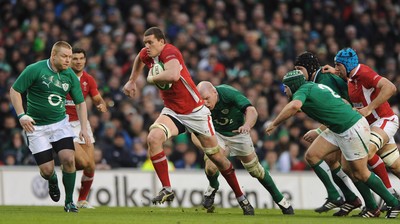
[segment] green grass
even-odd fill
[[[224,223],[231,224],[267,224],[265,223],[294,224],[330,224],[341,224],[396,223],[400,223],[400,218],[393,220],[384,219],[384,213],[377,219],[366,219],[354,217],[332,217],[333,212],[318,214],[310,210],[295,210],[295,216],[282,216],[279,209],[256,209],[256,216],[243,216],[241,209],[237,208],[227,209],[217,208],[215,213],[206,213],[202,208],[170,208],[148,207],[98,207],[95,209],[82,209],[77,213],[65,213],[62,207],[50,206],[0,206],[0,223],[5,224],[23,224],[27,223],[32,224],[94,224],[105,223],[109,224],[114,223],[118,224],[133,223],[176,224],[220,224]],[[356,214],[360,210],[351,213]]]

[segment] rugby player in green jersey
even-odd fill
[[[53,156],[53,149],[58,155],[62,169],[62,180],[66,194],[64,210],[67,212],[79,212],[72,198],[74,189],[76,176],[74,143],[73,142],[74,133],[68,122],[65,108],[66,96],[69,92],[76,106],[81,126],[81,130],[79,137],[89,144],[90,139],[87,133],[87,110],[78,79],[73,70],[69,68],[72,56],[72,47],[66,41],[59,41],[54,44],[51,51],[51,55],[49,59],[40,61],[30,65],[23,71],[15,82],[10,90],[10,97],[14,108],[18,116],[21,125],[26,133],[29,143],[29,148],[33,155],[39,167],[41,176],[48,181],[49,187],[49,194],[52,200],[56,202],[60,200],[60,194]],[[27,91],[27,110],[25,113],[21,94]]]
[[[250,131],[257,119],[258,114],[255,108],[243,94],[233,87],[226,85],[221,85],[214,87],[210,82],[202,81],[196,86],[200,94],[204,101],[205,105],[210,109],[219,145],[229,154],[239,159],[249,174],[258,180],[271,195],[274,201],[280,208],[283,214],[294,214],[293,209],[289,202],[278,189],[268,171],[263,168],[260,163],[255,152],[252,140],[250,136]],[[214,210],[214,199],[219,186],[218,178],[219,174],[218,170],[214,163],[205,156],[205,172],[210,184],[204,194],[204,198],[202,203],[209,213]],[[201,148],[201,144],[192,133],[192,140],[197,147]]]
[[[324,125],[328,128],[319,135],[313,142],[307,151],[313,152],[312,157],[308,158],[309,165],[313,168],[323,161],[324,156],[330,153],[340,150],[344,158],[343,163],[344,166],[349,166],[351,172],[347,173],[352,179],[360,193],[365,192],[365,188],[371,189],[383,199],[390,208],[386,214],[386,218],[396,218],[400,212],[400,203],[386,188],[382,181],[374,173],[370,172],[367,166],[368,154],[368,146],[370,139],[370,130],[368,122],[363,116],[356,111],[335,92],[328,86],[305,81],[303,73],[299,70],[294,70],[289,72],[284,76],[283,81],[285,88],[285,92],[291,101],[283,109],[271,123],[267,126],[266,131],[269,135],[282,123],[289,118],[293,116],[301,110],[310,117]],[[318,176],[318,170],[314,170]]]
[[[326,202],[320,207],[314,210],[319,213],[326,212],[337,207],[342,207],[339,211],[333,214],[335,216],[346,216],[353,210],[361,206],[362,202],[351,189],[351,181],[342,168],[339,162],[341,157],[340,151],[337,151],[326,156],[322,162],[313,169],[318,169],[320,174],[318,176],[323,183],[327,191],[328,195]],[[302,71],[306,79],[315,83],[323,84],[329,87],[344,99],[350,102],[348,94],[346,82],[338,76],[331,73],[323,73],[318,59],[311,52],[304,52],[297,57],[294,64],[296,69]],[[304,139],[309,142],[312,142],[322,131],[320,128],[311,130],[304,135]],[[338,186],[342,192],[345,198],[345,202],[336,187]],[[306,152],[305,159],[308,160],[309,153]]]

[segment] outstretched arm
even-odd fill
[[[299,100],[293,100],[285,106],[281,112],[278,115],[268,126],[265,131],[266,131],[268,135],[271,135],[272,133],[275,129],[277,127],[283,122],[294,115],[300,110],[302,106],[302,102]]]
[[[92,97],[93,101],[94,105],[95,104],[98,111],[103,112],[103,113],[108,111],[106,102],[104,100],[101,96],[100,93]]]
[[[133,65],[132,71],[129,79],[128,82],[124,85],[123,90],[124,94],[132,98],[135,96],[136,92],[136,81],[141,73],[145,65],[141,60],[140,57],[140,55],[138,54],[135,59]]]
[[[245,121],[243,125],[238,128],[239,129],[234,131],[234,132],[245,133],[249,133],[251,128],[254,126],[257,120],[258,114],[255,107],[253,106],[249,106],[246,108],[245,115]]]

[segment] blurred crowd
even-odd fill
[[[89,118],[96,140],[95,153],[97,169],[109,169],[121,167],[139,167],[146,171],[153,168],[147,157],[146,137],[149,127],[157,117],[163,105],[157,89],[153,86],[146,84],[145,73],[138,81],[138,93],[134,99],[127,98],[121,90],[130,75],[133,60],[142,47],[143,32],[149,27],[158,26],[165,31],[168,41],[180,49],[195,82],[209,79],[214,85],[229,84],[243,92],[258,110],[258,120],[251,133],[261,163],[272,171],[286,172],[309,169],[302,158],[308,145],[301,137],[309,130],[319,125],[301,113],[281,126],[272,137],[264,133],[265,124],[279,112],[288,101],[283,91],[281,80],[287,71],[292,70],[295,57],[306,50],[316,54],[321,64],[333,64],[333,58],[339,49],[352,46],[357,52],[361,62],[368,65],[400,87],[400,3],[396,0],[312,0],[223,0],[70,0],[1,0],[0,8],[0,164],[5,165],[31,165],[35,163],[26,144],[25,138],[9,99],[9,88],[27,65],[49,57],[52,45],[60,39],[87,50],[87,72],[95,77],[102,95],[109,107],[109,112],[100,114],[88,100]],[[204,166],[203,155],[193,145],[189,135],[182,134],[164,144],[170,163],[170,169],[199,169]],[[398,115],[400,92],[389,101]],[[240,162],[233,161],[237,168],[241,168]]]

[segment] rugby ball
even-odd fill
[[[158,75],[159,74],[163,71],[164,71],[164,66],[162,62],[156,62],[151,69],[151,75],[154,76]],[[155,81],[155,85],[160,89],[163,90],[167,90],[171,88],[172,87],[172,83],[156,83]]]

